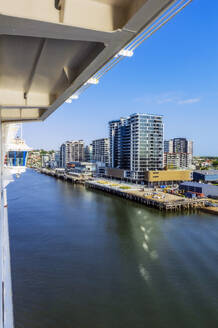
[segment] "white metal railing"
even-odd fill
[[[0,230],[0,273],[1,277],[0,290],[1,299],[0,303],[0,328],[13,328],[14,326],[12,295],[11,269],[10,256],[9,236],[8,221],[7,195],[5,188],[1,192],[1,206],[0,217],[1,221]]]

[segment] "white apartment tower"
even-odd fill
[[[107,138],[100,138],[102,139],[93,140],[92,143],[92,160],[95,162],[101,162],[106,164],[107,167],[109,164],[109,139]]]
[[[84,141],[82,140],[78,140],[80,141],[67,141],[61,145],[60,150],[60,167],[65,168],[68,162],[79,162],[84,160]]]

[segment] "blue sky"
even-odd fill
[[[108,136],[108,121],[137,112],[146,113],[156,113],[164,116],[165,132],[165,138],[186,137],[194,141],[194,155],[218,155],[218,41],[218,22],[217,18],[218,6],[218,1],[192,0],[194,1],[172,20],[136,49],[133,57],[125,59],[102,78],[97,86],[93,86],[83,93],[78,100],[74,100],[71,104],[64,104],[44,122],[36,123],[27,123],[23,125],[24,137],[31,148],[57,149],[66,140],[73,140],[82,139],[87,143],[94,139]]]

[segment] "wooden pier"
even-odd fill
[[[216,215],[218,216],[218,207],[205,207],[201,209],[203,212],[211,214]]]
[[[206,199],[191,199],[183,198],[180,200],[170,201],[166,201],[154,199],[149,198],[143,195],[139,195],[139,192],[134,190],[128,191],[130,190],[121,190],[105,185],[101,185],[95,182],[90,181],[86,181],[85,186],[88,188],[100,190],[111,194],[119,196],[123,198],[131,200],[145,205],[151,207],[156,208],[163,211],[176,211],[194,209],[201,208],[205,206]]]
[[[206,199],[189,199],[180,197],[176,197],[179,199],[172,200],[154,199],[150,197],[145,195],[145,192],[141,192],[135,189],[126,190],[122,190],[118,188],[111,187],[110,185],[101,184],[95,181],[87,181],[87,179],[77,177],[70,175],[63,171],[63,172],[58,171],[49,169],[37,169],[37,171],[43,174],[49,175],[59,179],[72,182],[72,183],[81,184],[87,187],[87,188],[100,190],[123,198],[143,204],[147,206],[152,207],[158,209],[162,211],[177,211],[193,209],[201,209],[205,207]]]
[[[45,174],[54,177],[58,179],[60,179],[74,183],[85,185],[85,179],[84,179],[80,177],[76,177],[66,173],[67,172],[60,172],[53,170],[42,168],[44,169],[37,169],[37,171],[43,174]]]

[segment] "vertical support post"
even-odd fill
[[[2,123],[0,120],[0,328],[3,328],[3,306],[4,302],[3,279],[3,204],[2,199],[3,199],[2,195],[3,177],[3,164],[2,166],[3,150],[2,131]]]
[[[11,271],[10,250],[9,234],[8,221],[8,213],[7,196],[6,189],[3,189],[3,201],[4,209],[3,207],[4,213],[4,268],[3,272],[4,286],[4,327],[7,328],[13,328],[14,326],[13,310],[12,291]]]
[[[2,123],[0,120],[0,328],[13,328],[14,326],[13,311],[12,294],[11,273],[10,254],[9,239],[8,222],[7,199],[6,190],[4,187],[4,179],[3,175],[4,171],[4,155],[5,153],[3,136],[4,138],[4,132]]]

